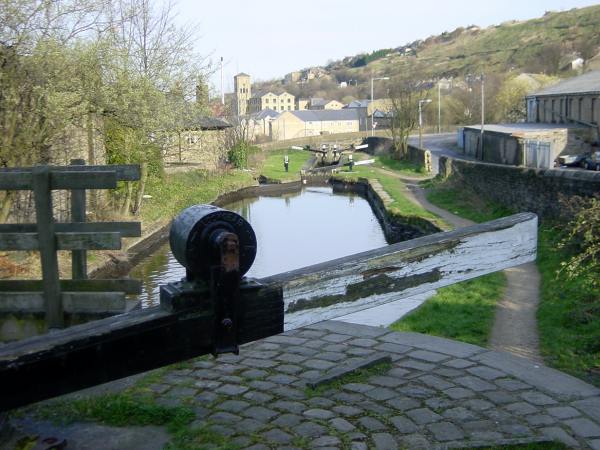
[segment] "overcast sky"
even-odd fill
[[[523,20],[542,16],[548,9],[557,11],[598,4],[598,1],[571,0],[412,0],[277,0],[179,0],[176,6],[180,20],[199,23],[201,37],[197,44],[197,50],[202,54],[211,54],[214,61],[224,57],[225,92],[232,91],[233,77],[237,72],[247,72],[255,80],[281,78],[289,72],[311,66],[324,65],[327,61],[388,47],[395,47],[462,26],[475,25],[484,27],[510,20]],[[214,87],[220,91],[220,76],[216,73],[211,78]]]

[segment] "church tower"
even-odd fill
[[[235,91],[234,100],[233,111],[235,115],[246,115],[248,112],[248,104],[251,97],[251,79],[250,75],[243,73],[238,73],[234,78],[234,83]]]

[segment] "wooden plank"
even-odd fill
[[[116,172],[117,180],[122,181],[135,181],[140,179],[140,165],[88,165],[80,166],[76,165],[70,166],[48,166],[51,171],[85,171],[89,173],[105,171],[107,170]],[[19,172],[27,172],[31,173],[33,167],[25,167],[21,168],[17,167],[15,168],[0,168],[0,179],[4,177],[4,174]]]
[[[286,330],[337,317],[397,300],[535,260],[537,243],[537,215],[530,213],[522,213],[494,221],[444,233],[435,234],[305,268],[258,280],[262,284],[283,286]]]
[[[137,237],[141,236],[141,222],[136,222],[74,222],[70,223],[54,223],[56,232],[63,232],[100,233],[105,232],[110,233],[116,232],[120,233],[122,237]],[[0,238],[3,233],[36,233],[36,224],[0,224]]]
[[[3,172],[0,168],[0,190],[28,190],[32,189],[32,173],[25,171]]]
[[[55,246],[59,250],[117,250],[121,249],[121,236],[119,232],[105,233],[57,233]],[[18,234],[12,233],[2,233],[0,236],[0,250],[10,251],[13,250],[40,250],[39,238],[37,233],[22,233]]]
[[[97,171],[90,173],[85,171],[63,170],[55,170],[51,172],[51,189],[113,189],[117,187],[117,177],[115,171]]]
[[[126,305],[125,294],[120,292],[61,292],[63,311],[70,314],[121,314],[125,311]],[[44,297],[42,292],[0,292],[0,313],[27,314],[37,314],[45,312],[45,306]]]
[[[64,324],[64,319],[60,292],[59,275],[56,240],[55,235],[52,201],[50,186],[50,172],[48,167],[41,166],[33,168],[32,175],[32,185],[34,192],[34,198],[36,210],[36,218],[42,273],[46,315],[46,321],[49,328],[62,328]]]
[[[140,280],[132,279],[89,279],[85,280],[60,280],[60,286],[62,291],[80,292],[123,292],[127,294],[140,294],[142,291],[142,285]],[[34,292],[43,290],[43,280],[0,280],[0,292]]]
[[[81,250],[85,249],[92,250],[117,250],[121,249],[121,238],[120,233],[70,233],[56,233],[57,246],[59,250]]]
[[[90,173],[82,171],[53,170],[50,176],[50,189],[114,189],[117,185],[117,177],[115,172],[111,171],[95,171]],[[3,173],[0,179],[0,189],[9,190],[33,190],[32,172],[18,171]],[[36,166],[39,167],[44,167],[48,170],[48,166]]]
[[[71,191],[71,221],[74,222],[81,223],[86,222],[86,191],[78,189]],[[87,279],[87,254],[85,250],[72,250],[72,279]],[[71,159],[71,165],[85,166],[85,160],[82,159]]]
[[[214,319],[210,311],[184,311],[173,313],[154,307],[95,321],[47,334],[0,346],[0,412],[33,402],[145,371],[171,363],[210,353],[213,347]],[[241,292],[242,312],[239,330],[240,344],[282,332],[281,290],[266,287],[261,289]],[[257,316],[246,319],[246,311],[255,312]],[[279,315],[273,320],[272,309],[279,310]]]
[[[0,250],[5,251],[21,250],[28,251],[39,250],[39,241],[37,232],[31,232],[29,233],[0,233]]]

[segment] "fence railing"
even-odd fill
[[[42,271],[42,280],[0,280],[0,311],[16,310],[28,312],[44,312],[48,328],[62,328],[64,324],[64,313],[91,310],[115,310],[115,303],[124,302],[125,294],[139,293],[141,286],[137,280],[87,280],[87,250],[121,250],[121,238],[141,236],[141,224],[137,222],[86,222],[86,189],[115,189],[118,181],[135,181],[140,179],[140,168],[136,165],[85,166],[83,160],[73,160],[70,166],[39,166],[24,168],[0,168],[0,190],[33,190],[34,196],[36,223],[18,224],[0,224],[0,251],[39,251]],[[52,190],[71,190],[71,222],[55,223],[53,215]],[[72,280],[60,280],[58,254],[62,250],[72,251]]]

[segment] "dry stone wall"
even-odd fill
[[[442,156],[439,160],[439,175],[444,178],[451,178],[462,183],[484,197],[517,211],[528,211],[537,213],[540,217],[547,218],[557,217],[561,213],[560,196],[568,197],[577,195],[587,197],[600,193],[600,172],[577,170],[549,169],[537,169],[479,162],[459,160]]]

